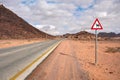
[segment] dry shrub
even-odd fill
[[[106,51],[104,52],[110,53],[114,53],[119,52],[120,54],[120,47],[116,47],[112,48],[113,47],[108,47]]]

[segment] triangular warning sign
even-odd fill
[[[103,28],[98,19],[97,17],[93,24],[91,28],[93,30],[102,30]]]

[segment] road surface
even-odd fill
[[[32,44],[25,45],[21,46],[8,48],[0,49],[0,80],[8,80],[23,68],[30,64],[30,62],[34,61],[37,57],[41,55],[41,53],[42,53],[46,50],[52,45],[58,42],[60,40],[50,40],[52,41],[40,42]]]
[[[50,56],[39,65],[26,79],[27,80],[89,80],[89,77],[87,73],[82,69],[81,68],[81,64],[77,61],[79,61],[77,58],[74,48],[75,44],[74,46],[69,40],[64,40],[54,51],[54,52],[50,54]]]

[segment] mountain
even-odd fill
[[[62,36],[65,38],[77,40],[94,40],[95,39],[95,35],[91,33],[84,31],[82,31],[74,34],[70,34],[68,33]]]
[[[10,10],[6,8],[2,5],[0,5],[0,39],[23,39],[38,38],[45,38],[47,35],[47,38],[52,38],[54,37],[41,31],[35,28],[31,25],[29,24],[25,21]]]
[[[105,33],[107,32],[101,32],[97,35],[100,37],[120,37],[120,33],[117,34],[113,32]]]
[[[117,36],[120,37],[120,33],[118,33]]]

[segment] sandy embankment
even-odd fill
[[[13,40],[0,40],[0,48],[6,48],[16,46],[27,44],[38,42],[41,42],[47,40],[45,39],[27,39],[21,40],[17,39],[19,40],[15,39],[11,39]]]

